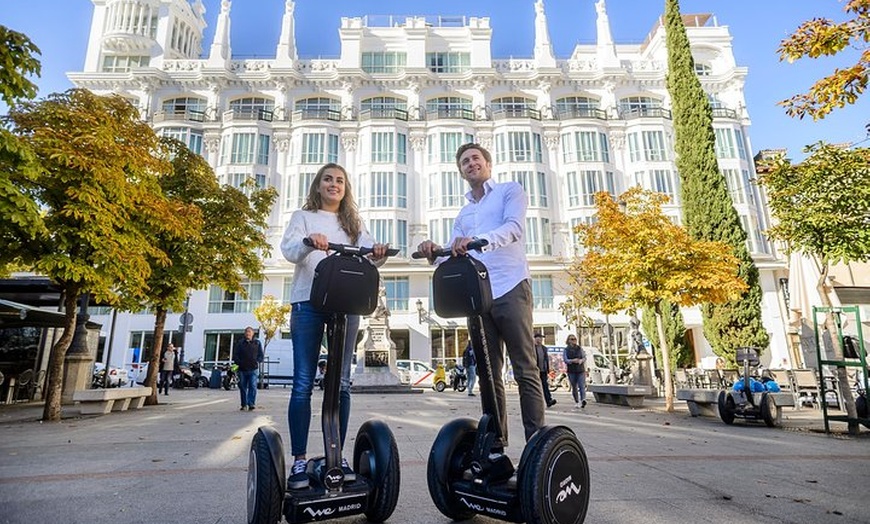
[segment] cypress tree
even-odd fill
[[[721,241],[733,246],[734,254],[740,261],[738,274],[750,287],[738,300],[719,305],[702,305],[704,333],[716,354],[732,362],[736,347],[753,346],[762,349],[767,347],[769,337],[761,322],[761,291],[758,271],[746,246],[746,234],[741,225],[717,161],[711,107],[694,69],[694,63],[685,27],[680,14],[678,0],[665,0],[665,21],[668,64],[667,86],[671,99],[675,134],[676,164],[680,177],[683,215],[686,226],[692,239]]]

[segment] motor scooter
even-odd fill
[[[467,387],[467,372],[463,365],[456,365],[450,372],[450,385],[454,391],[464,392]]]

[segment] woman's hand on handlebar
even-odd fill
[[[388,255],[389,244],[381,244],[377,243],[371,246],[372,252],[370,258],[376,261],[387,257]]]
[[[327,251],[329,242],[326,236],[322,234],[318,233],[311,233],[307,238],[311,241],[311,245],[314,249],[319,250]]]

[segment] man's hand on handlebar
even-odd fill
[[[373,260],[379,260],[387,257],[387,251],[389,248],[389,244],[381,244],[377,243],[372,246],[373,251],[370,257]]]
[[[437,244],[430,240],[426,240],[418,245],[417,251],[425,256],[430,263],[434,263],[435,258],[434,253],[440,250],[441,246]]]
[[[475,240],[470,237],[460,237],[455,239],[451,247],[452,254],[455,256],[465,255],[468,251],[467,245]]]

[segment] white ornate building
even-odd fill
[[[453,357],[465,347],[464,322],[441,319],[429,312],[431,267],[408,258],[410,250],[425,238],[446,241],[466,190],[453,162],[459,144],[476,140],[493,153],[495,179],[522,182],[528,196],[526,242],[533,278],[536,329],[544,331],[549,345],[562,345],[569,330],[557,308],[564,299],[566,261],[575,254],[572,226],[592,219],[594,191],[606,190],[616,195],[635,184],[671,195],[674,203],[666,211],[679,218],[679,180],[674,163],[673,126],[665,80],[667,63],[664,28],[656,23],[643,44],[621,45],[612,40],[604,0],[597,1],[597,45],[577,45],[570,57],[554,57],[542,1],[529,1],[528,16],[535,29],[535,46],[528,60],[491,57],[492,30],[488,17],[343,17],[340,22],[341,55],[338,59],[300,59],[296,53],[294,1],[287,0],[274,59],[234,60],[229,36],[231,1],[223,0],[212,45],[203,54],[204,5],[198,0],[93,0],[95,9],[84,71],[68,75],[76,86],[127,97],[159,133],[179,138],[207,159],[223,183],[238,184],[247,177],[275,187],[280,194],[270,218],[271,255],[265,261],[265,280],[247,283],[248,300],[215,287],[191,292],[192,329],[184,342],[187,359],[227,360],[233,338],[255,322],[251,310],[264,294],[286,297],[294,267],[283,259],[277,246],[291,213],[300,207],[313,174],[324,162],[336,161],[348,169],[361,212],[375,238],[403,249],[382,268],[393,335],[400,357],[428,360]],[[789,359],[779,281],[784,265],[762,233],[769,221],[762,194],[756,189],[743,88],[748,70],[735,64],[729,31],[707,14],[685,16],[697,72],[713,104],[717,156],[762,276],[764,323],[771,336],[770,360]],[[111,363],[126,364],[133,358],[131,348],[144,347],[153,329],[153,315],[119,313],[114,322],[108,313],[97,311],[93,320],[104,323],[104,335],[112,334]],[[626,347],[627,317],[595,315],[601,326],[614,326],[614,337],[603,339],[600,326],[584,341],[609,350]],[[698,361],[711,353],[701,331],[698,310],[687,310],[684,314]],[[268,347],[273,358],[281,358],[280,373],[288,373],[290,342],[286,335]],[[172,330],[179,314],[173,314],[166,323]]]

